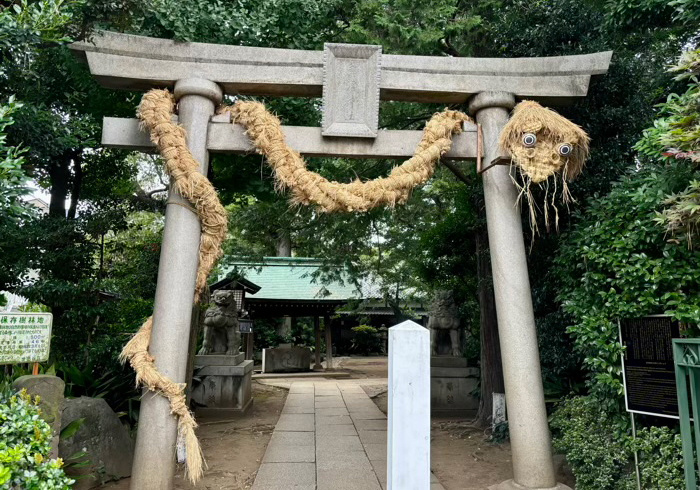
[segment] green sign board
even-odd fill
[[[52,319],[52,313],[45,313],[9,312],[0,314],[0,364],[8,364],[42,362],[49,359]]]

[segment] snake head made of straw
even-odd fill
[[[515,106],[511,117],[500,134],[499,143],[502,149],[509,152],[513,163],[520,168],[523,175],[533,183],[542,183],[555,173],[561,173],[563,180],[570,181],[580,174],[588,154],[589,138],[582,128],[552,110],[545,108],[533,101],[523,101]]]

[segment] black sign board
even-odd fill
[[[239,329],[240,333],[252,333],[253,329],[253,321],[248,319],[239,319]]]
[[[623,358],[623,373],[626,409],[630,412],[673,418],[679,417],[672,345],[672,338],[680,338],[680,328],[678,322],[667,316],[652,316],[638,319],[619,321],[621,344],[627,348]]]

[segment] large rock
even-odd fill
[[[81,397],[67,400],[62,418],[62,428],[74,421],[83,418],[85,419],[75,434],[66,439],[61,439],[59,446],[59,454],[64,460],[81,451],[87,452],[85,459],[91,462],[84,467],[76,468],[68,467],[66,471],[70,476],[91,475],[77,479],[73,490],[85,490],[99,485],[104,482],[130,476],[133,458],[133,442],[127,429],[104,399],[98,398]]]
[[[16,379],[12,385],[13,391],[19,391],[24,389],[33,397],[38,396],[40,401],[39,406],[41,410],[41,417],[52,427],[51,458],[57,457],[58,453],[59,434],[61,429],[61,416],[64,405],[64,394],[65,384],[63,380],[55,376],[47,375],[26,375]]]

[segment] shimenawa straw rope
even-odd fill
[[[463,122],[470,120],[464,113],[448,110],[434,115],[426,125],[422,138],[413,157],[393,169],[387,177],[365,182],[358,181],[348,184],[332,182],[309,170],[301,156],[286,145],[278,118],[268,112],[261,103],[238,101],[233,106],[221,106],[217,112],[230,112],[234,123],[241,124],[259,152],[265,155],[274,172],[279,187],[289,189],[294,203],[313,204],[324,211],[365,211],[380,205],[393,205],[407,201],[412,188],[425,182],[431,177],[438,160],[450,148],[452,135],[461,132]],[[194,298],[195,304],[206,285],[207,277],[221,253],[221,246],[227,231],[227,216],[211,183],[198,170],[199,166],[187,148],[184,129],[170,120],[175,108],[175,100],[169,91],[154,89],[144,95],[138,109],[138,116],[164,160],[165,169],[170,176],[172,186],[192,204],[201,224],[199,259]],[[136,383],[169,399],[172,414],[178,418],[178,449],[184,448],[187,474],[193,484],[201,478],[205,464],[200,445],[194,431],[197,425],[186,404],[184,393],[185,385],[176,384],[158,371],[148,350],[153,320],[150,316],[123,349],[120,358],[123,362],[128,361],[136,373]]]

